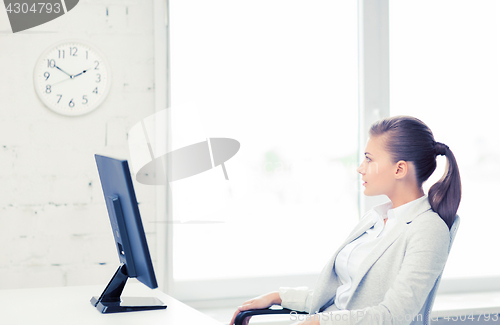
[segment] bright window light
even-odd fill
[[[358,102],[357,1],[314,0],[310,1],[268,0],[264,1],[196,0],[170,1],[170,36],[172,138],[173,150],[215,138],[230,138],[240,142],[239,152],[224,163],[228,181],[221,166],[171,183],[173,198],[174,242],[174,280],[202,280],[319,273],[324,265],[358,222],[357,181]]]

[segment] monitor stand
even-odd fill
[[[91,298],[91,303],[102,313],[111,313],[126,312],[150,310],[163,309],[167,308],[167,305],[155,297],[126,297],[122,298],[120,297],[127,281],[129,277],[127,273],[127,269],[125,264],[121,264],[103,292],[100,297],[95,296]]]

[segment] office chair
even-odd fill
[[[417,315],[411,325],[431,325],[431,312],[434,301],[441,279],[443,271],[438,277],[423,306],[419,313],[423,317],[419,317]],[[276,309],[271,307],[266,309],[256,309],[244,311],[240,312],[235,319],[234,325],[242,325],[244,318],[256,315],[271,314],[288,314],[292,312],[292,311],[298,314],[308,314],[307,312],[299,311],[294,311],[286,308]],[[456,233],[460,223],[460,219],[457,214],[450,230],[450,242],[448,254],[450,252]]]
[[[413,321],[411,325],[423,324],[424,325],[431,325],[431,316],[430,316],[435,297],[440,283],[443,271],[441,272],[436,281],[434,286],[430,292],[422,309],[419,314],[423,314],[422,322]],[[450,242],[448,254],[450,252],[456,233],[460,223],[460,219],[457,214],[450,230]]]

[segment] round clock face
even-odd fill
[[[111,72],[108,62],[100,51],[88,44],[80,41],[63,41],[49,48],[39,57],[34,70],[34,87],[39,97],[46,106],[58,113],[71,116],[86,114],[99,106],[108,94],[111,84]]]

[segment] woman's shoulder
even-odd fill
[[[421,213],[413,219],[411,223],[415,227],[423,227],[427,228],[431,226],[441,232],[449,233],[449,229],[447,225],[444,221],[439,215],[439,214],[434,211],[430,208],[429,209]]]
[[[435,212],[431,209],[429,209],[415,217],[412,221],[408,223],[408,234],[412,237],[428,241],[435,242],[440,241],[448,243],[450,236],[449,228],[441,217]]]

